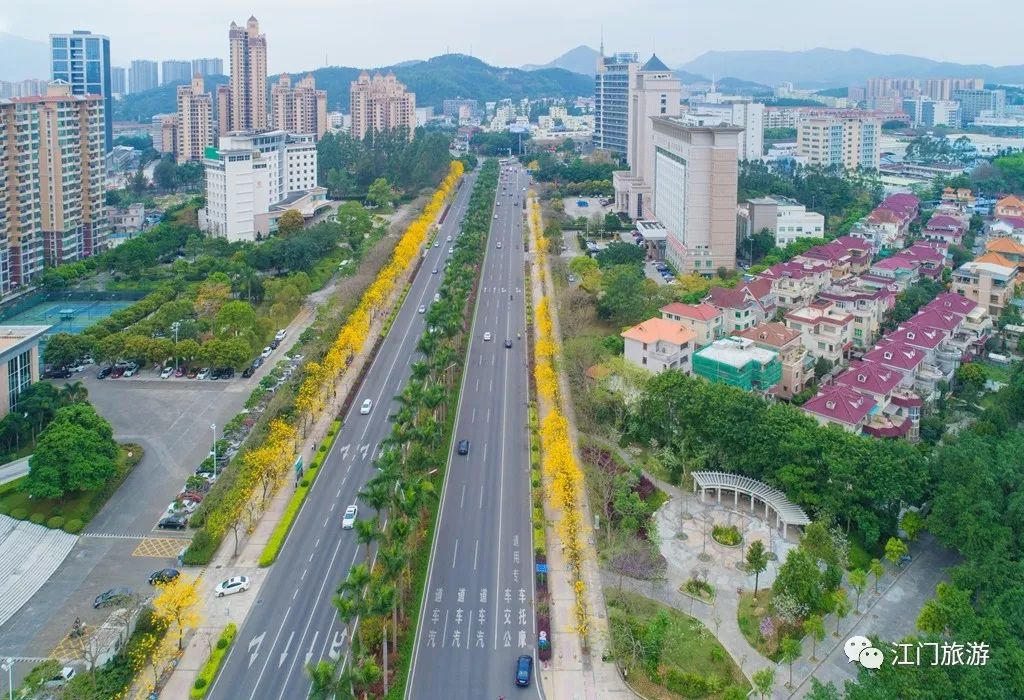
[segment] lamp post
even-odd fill
[[[0,665],[0,669],[8,671],[9,700],[13,700],[14,697],[13,692],[13,670],[14,658],[7,657]]]
[[[213,447],[214,471],[214,475],[216,478],[218,471],[217,459],[216,434],[216,424],[211,424],[211,429],[213,432]]]
[[[178,357],[177,352],[178,336],[180,325],[180,321],[176,321],[171,324],[171,328],[174,333],[174,348],[175,372],[178,368]]]

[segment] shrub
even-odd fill
[[[193,688],[197,690],[201,690],[205,688],[207,684],[207,680],[202,675],[196,678],[194,683]],[[221,648],[218,643],[218,648]]]
[[[228,648],[231,644],[238,630],[234,623],[229,623],[225,628],[211,653],[209,658],[200,670],[189,696],[194,700],[199,700],[205,696],[208,688],[217,674],[227,653]]]
[[[28,517],[28,513],[26,509],[22,508],[16,508],[11,511],[10,516],[11,517],[17,520],[24,520]]]
[[[63,527],[65,522],[64,518],[61,516],[53,516],[46,521],[47,527],[51,529],[59,529]]]
[[[546,555],[546,548],[545,533],[543,527],[534,527],[533,534],[535,555]]]
[[[712,536],[714,540],[722,544],[730,546],[736,546],[741,542],[742,536],[738,528],[732,525],[714,525],[712,532]]]
[[[706,679],[699,674],[682,671],[674,667],[669,667],[665,675],[665,687],[670,691],[689,698],[700,698],[709,694],[710,688]]]
[[[64,530],[72,534],[76,534],[82,530],[84,526],[84,524],[81,520],[77,519],[72,519],[65,522]]]
[[[183,563],[187,565],[200,565],[209,563],[212,559],[218,544],[217,540],[208,532],[204,529],[197,531],[183,557]]]
[[[32,523],[39,525],[43,524],[45,520],[45,514],[37,512],[31,515],[29,519]]]
[[[300,486],[305,487],[309,487],[310,483],[308,478],[303,478],[300,482]]]

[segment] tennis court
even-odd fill
[[[56,333],[68,333],[77,334],[95,322],[108,316],[120,309],[132,305],[132,301],[91,300],[79,301],[62,300],[42,302],[5,320],[4,325],[52,325],[40,341],[39,357],[43,359],[47,337]]]

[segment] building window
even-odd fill
[[[18,398],[21,392],[31,384],[31,360],[32,350],[29,349],[8,361],[8,374],[9,400],[8,407],[10,411],[16,407]]]

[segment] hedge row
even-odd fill
[[[224,660],[236,635],[237,629],[235,623],[228,623],[211,652],[210,657],[200,671],[190,691],[190,697],[195,700],[199,700],[206,695]]]

